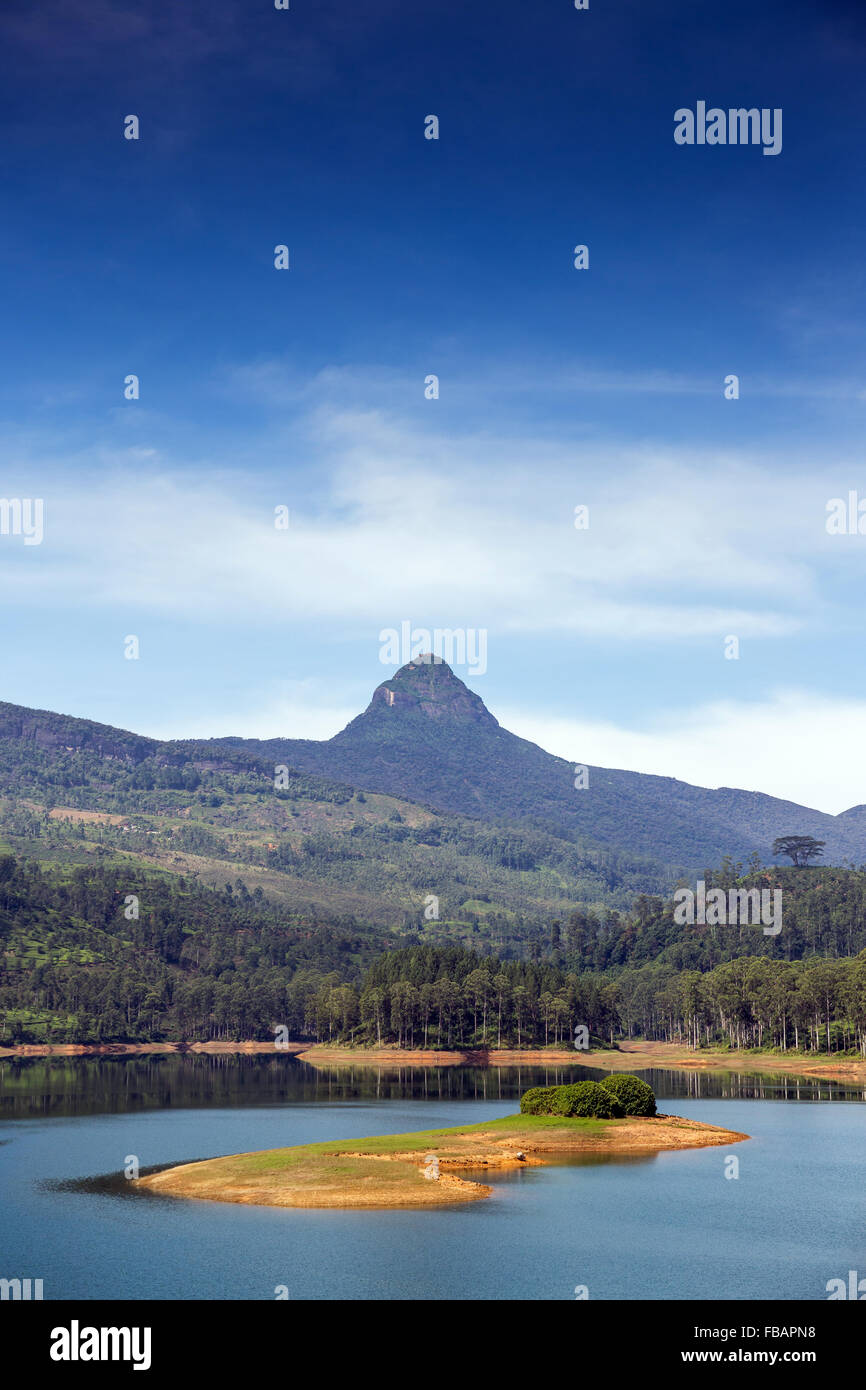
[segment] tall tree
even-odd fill
[[[786,835],[775,839],[772,848],[772,853],[774,857],[781,855],[790,858],[795,866],[800,867],[806,866],[810,860],[822,857],[826,842],[817,840],[810,836]]]

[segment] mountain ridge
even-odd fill
[[[413,660],[375,688],[367,708],[329,740],[275,738],[264,740],[230,736],[206,739],[162,740],[75,717],[0,702],[0,741],[35,747],[50,758],[79,754],[137,765],[149,760],[170,769],[221,767],[269,777],[279,763],[347,787],[390,795],[446,812],[502,822],[516,822],[604,848],[622,849],[672,865],[693,868],[718,862],[725,854],[743,858],[755,852],[768,860],[773,839],[787,833],[812,834],[827,841],[826,862],[866,861],[866,806],[857,805],[835,816],[760,792],[736,788],[702,788],[676,778],[587,765],[588,786],[575,787],[574,765],[503,728],[481,699],[445,663],[425,655]]]

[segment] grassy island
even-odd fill
[[[449,1204],[488,1197],[493,1190],[482,1178],[492,1170],[535,1166],[558,1159],[591,1154],[632,1155],[737,1143],[750,1136],[675,1116],[624,1113],[612,1119],[579,1114],[523,1113],[472,1125],[347,1141],[336,1141],[229,1156],[170,1168],[137,1180],[139,1188],[156,1194],[249,1204],[317,1208],[395,1208]],[[530,1108],[538,1104],[536,1093],[528,1092]]]

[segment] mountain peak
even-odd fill
[[[349,729],[386,719],[403,721],[406,716],[443,723],[484,724],[491,728],[498,728],[498,722],[489,712],[481,699],[460,680],[446,662],[430,653],[423,653],[396,671],[394,676],[377,687],[366,711],[349,725]]]

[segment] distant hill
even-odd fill
[[[331,740],[219,738],[201,741],[158,741],[80,719],[0,703],[0,793],[23,794],[38,784],[52,788],[56,802],[64,790],[84,797],[82,804],[119,804],[141,810],[157,792],[196,793],[215,776],[232,779],[232,792],[265,793],[272,788],[275,766],[288,766],[306,795],[349,800],[357,791],[383,794],[440,813],[467,818],[576,845],[585,853],[602,852],[624,855],[631,866],[652,864],[666,883],[679,873],[719,863],[726,854],[744,862],[755,852],[767,863],[774,838],[787,833],[807,834],[826,841],[825,863],[866,863],[866,805],[833,816],[754,791],[700,788],[675,779],[588,765],[588,786],[575,789],[574,765],[503,729],[481,700],[444,664],[420,657],[375,690],[368,708]],[[659,887],[655,874],[647,889]]]
[[[463,816],[303,770],[292,760],[277,790],[273,751],[241,741],[163,743],[86,721],[0,705],[0,848],[47,865],[126,867],[131,880],[154,868],[221,890],[242,881],[290,914],[352,933],[358,925],[437,943],[450,942],[521,954],[580,903],[628,908],[639,891],[663,892],[674,871],[647,858],[510,820]]]
[[[449,811],[496,820],[530,821],[555,833],[649,857],[666,864],[696,867],[717,863],[726,854],[745,859],[754,852],[769,861],[773,839],[785,833],[807,834],[826,841],[825,860],[832,863],[866,861],[866,806],[858,806],[836,817],[760,793],[729,788],[706,789],[666,777],[589,766],[588,787],[574,789],[574,765],[501,728],[496,719],[446,664],[419,660],[406,666],[377,688],[367,709],[331,740],[217,740],[218,745],[241,749],[360,787],[386,792]]]

